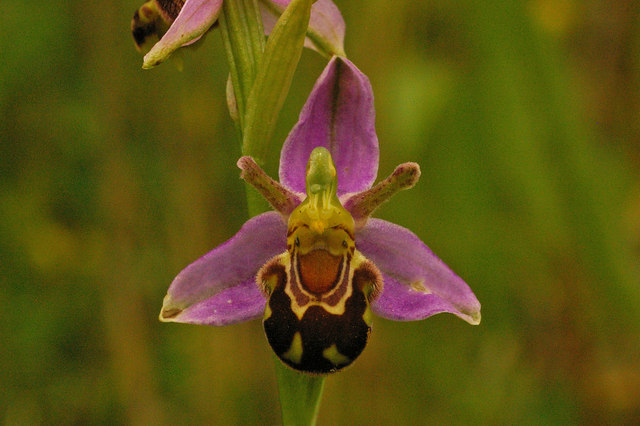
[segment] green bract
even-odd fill
[[[243,129],[243,144],[242,151],[244,155],[250,155],[258,159],[263,159],[268,147],[268,142],[272,135],[278,116],[289,90],[294,73],[300,58],[309,22],[312,0],[293,0],[284,12],[276,24],[268,39],[262,59],[259,65],[257,75],[248,99]]]

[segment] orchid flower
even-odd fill
[[[421,172],[417,163],[401,163],[390,176],[373,186],[377,174],[379,150],[374,124],[373,94],[368,78],[344,57],[333,57],[316,83],[295,125],[281,149],[279,183],[268,177],[251,157],[242,157],[238,162],[242,177],[259,191],[275,210],[256,216],[245,223],[236,235],[184,269],[171,284],[160,314],[161,321],[214,325],[225,325],[262,317],[266,336],[275,353],[284,363],[297,370],[314,374],[334,372],[350,364],[364,350],[370,331],[373,313],[391,320],[420,320],[441,312],[449,312],[472,324],[480,323],[480,304],[466,283],[452,271],[410,230],[383,220],[369,218],[376,208],[398,191],[414,187]]]
[[[151,68],[166,60],[170,55],[181,47],[188,46],[196,42],[216,23],[224,0],[149,0],[135,12],[131,26],[133,38],[138,49],[145,53],[143,68]],[[305,46],[329,55],[345,53],[343,45],[345,25],[339,10],[331,0],[317,0],[312,7]],[[273,28],[277,18],[292,0],[260,0],[259,4],[265,32],[268,35]]]

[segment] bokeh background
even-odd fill
[[[410,228],[471,285],[483,306],[483,322],[475,328],[448,314],[413,323],[397,323],[377,318],[368,348],[350,369],[327,380],[319,424],[563,424],[638,423],[640,419],[640,97],[640,3],[630,0],[428,1],[337,0],[347,23],[346,49],[351,59],[370,77],[375,92],[382,176],[402,161],[418,161],[424,170],[420,183],[380,209],[376,215]],[[0,423],[8,425],[45,424],[272,424],[280,423],[273,359],[258,321],[221,328],[161,323],[156,319],[168,284],[183,267],[236,232],[248,216],[236,162],[240,150],[224,98],[227,69],[219,34],[212,31],[198,49],[184,52],[184,72],[169,63],[145,72],[128,30],[131,17],[143,0],[43,2],[39,0],[2,0],[0,8]],[[280,121],[267,170],[276,176],[278,151],[325,61],[309,50],[303,56]]]

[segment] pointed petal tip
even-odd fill
[[[178,317],[183,311],[184,309],[179,307],[175,305],[169,294],[166,294],[163,300],[163,305],[161,311],[159,315],[159,320],[162,322],[179,322]]]
[[[175,308],[167,303],[161,312],[160,317],[161,322],[174,322],[190,324],[217,326],[225,326],[259,318],[264,312],[266,300],[253,279],[249,279],[243,283],[228,288],[213,296],[184,308]]]
[[[162,63],[162,61],[160,60],[155,60],[155,58],[149,59],[148,60],[146,55],[143,60],[143,62],[142,69],[147,70],[154,68]]]
[[[481,321],[481,304],[469,287],[465,297],[461,300],[458,300],[457,303],[452,303],[461,315],[455,314],[468,323],[472,325],[479,325]]]
[[[463,319],[468,323],[472,325],[479,325],[481,321],[481,313],[478,307],[478,310],[473,312],[465,313],[464,317],[460,317]]]
[[[159,320],[162,322],[176,322],[176,318],[181,314],[183,310],[178,308],[163,308],[159,316]]]
[[[142,69],[151,69],[159,65],[167,59],[173,52],[179,48],[179,45],[166,47],[166,42],[167,44],[166,33],[165,36],[158,42],[154,45],[148,53],[144,55]]]

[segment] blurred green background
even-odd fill
[[[380,209],[376,215],[410,228],[471,285],[482,305],[483,322],[475,328],[448,314],[420,322],[397,323],[377,318],[368,348],[350,369],[327,380],[319,424],[503,424],[640,423],[640,77],[640,3],[620,0],[430,1],[337,0],[347,23],[346,49],[351,59],[370,77],[375,92],[382,177],[403,161],[418,161],[424,173],[419,184]],[[184,72],[169,63],[145,72],[129,33],[130,18],[143,0],[54,2],[3,0],[0,6],[0,421],[4,424],[276,424],[280,422],[273,359],[258,321],[221,328],[159,323],[157,316],[168,284],[184,266],[234,234],[247,218],[244,190],[235,162],[241,151],[223,97],[227,71],[219,34],[212,31],[198,49],[184,52]],[[309,50],[303,55],[272,146],[283,142],[325,61]],[[275,177],[279,149],[274,149],[267,170]]]

